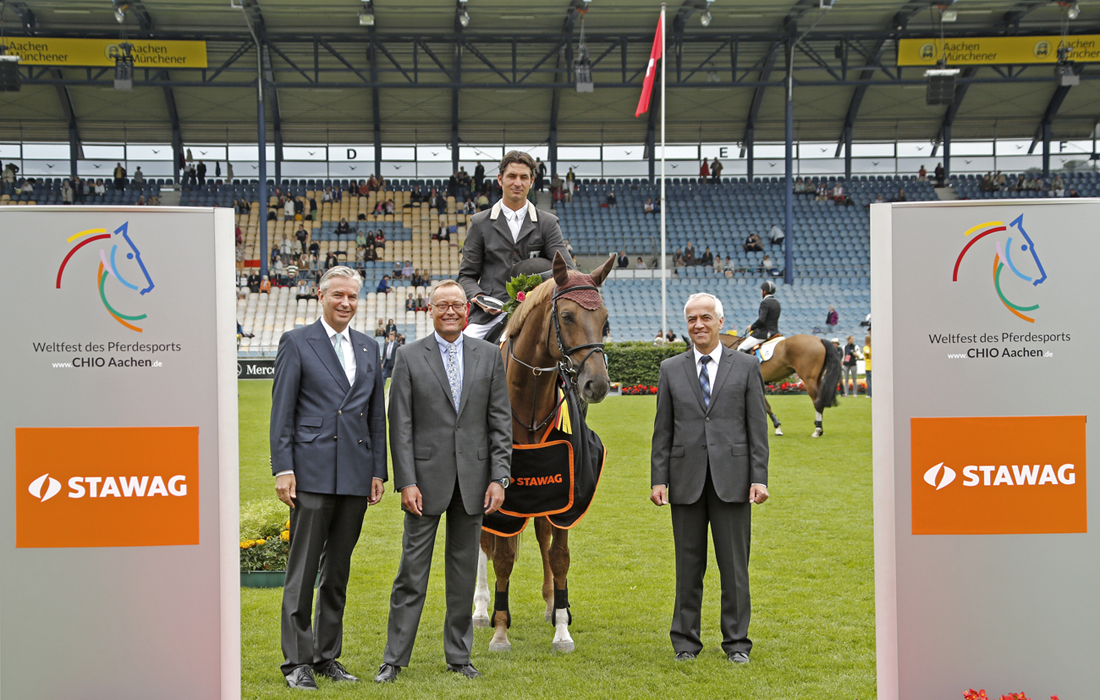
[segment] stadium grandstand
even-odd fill
[[[243,355],[273,355],[281,333],[318,317],[317,301],[299,293],[294,279],[314,280],[332,261],[356,266],[365,280],[354,326],[370,335],[379,319],[392,320],[409,341],[430,331],[426,313],[405,306],[428,291],[400,275],[411,267],[425,286],[457,275],[469,212],[479,207],[479,186],[454,174],[485,172],[484,202],[493,203],[496,164],[507,150],[525,150],[546,164],[546,177],[531,194],[539,207],[555,213],[582,269],[621,252],[630,260],[603,285],[614,340],[650,340],[661,330],[661,218],[646,207],[661,206],[666,216],[669,323],[680,334],[679,309],[688,294],[706,289],[725,300],[727,327],[742,328],[754,319],[762,279],[777,281],[784,333],[823,333],[830,305],[841,315],[832,335],[859,334],[870,309],[870,206],[877,202],[1100,195],[1096,149],[1100,77],[1090,65],[1100,57],[1100,4],[1035,0],[781,0],[675,0],[668,5],[664,146],[658,89],[647,113],[634,117],[661,5],[649,0],[548,0],[537,4],[495,0],[29,0],[3,3],[5,60],[0,60],[0,207],[67,204],[234,207],[239,230],[238,263]],[[708,249],[721,265],[680,264],[677,254],[691,243],[697,259]],[[385,244],[364,260],[355,238],[380,233]],[[295,278],[270,268],[276,260],[300,268]],[[721,175],[700,176],[702,163],[721,163]],[[276,282],[269,292],[256,292],[262,275]],[[385,275],[392,277],[389,294],[375,291]],[[306,261],[300,261],[299,225],[305,234]]]

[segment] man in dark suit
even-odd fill
[[[342,646],[342,622],[351,558],[368,504],[379,503],[387,476],[385,419],[383,384],[376,342],[348,326],[355,313],[361,282],[358,272],[338,265],[321,277],[319,296],[323,315],[316,323],[283,333],[275,362],[270,429],[270,454],[278,498],[290,506],[290,547],[281,616],[282,670],[290,688],[316,690],[314,671],[336,681],[357,681],[338,661]],[[319,568],[321,574],[316,616],[311,622],[314,582]]]
[[[467,299],[473,304],[465,335],[484,339],[494,327],[505,320],[505,315],[481,303],[479,297],[488,296],[503,302],[509,298],[506,289],[513,266],[535,256],[552,262],[556,252],[560,252],[570,268],[575,266],[568,252],[556,216],[538,209],[527,200],[537,166],[529,154],[511,150],[501,161],[497,180],[502,188],[502,198],[491,209],[471,215],[457,279],[465,291]]]
[[[392,682],[410,659],[425,598],[437,529],[442,515],[446,513],[446,615],[443,644],[448,670],[472,679],[480,675],[470,662],[473,633],[472,610],[483,516],[500,508],[510,477],[512,433],[511,410],[503,363],[497,347],[462,334],[467,308],[465,293],[455,281],[444,281],[433,291],[428,309],[436,332],[399,350],[391,383],[389,418],[395,488],[400,492],[405,513],[401,560],[391,595],[387,642],[376,682]]]
[[[396,337],[396,331],[390,331],[387,335],[386,341],[383,346],[381,351],[382,357],[382,364],[383,382],[391,376],[393,369],[397,350],[399,346]]]
[[[691,295],[684,309],[693,348],[661,363],[651,458],[651,500],[659,506],[671,503],[676,569],[676,594],[670,636],[677,660],[693,660],[703,647],[700,637],[700,615],[707,556],[707,529],[709,524],[721,577],[721,613],[722,647],[730,662],[747,663],[752,644],[747,635],[750,616],[748,567],[751,532],[751,504],[767,500],[768,445],[763,382],[756,360],[724,347],[718,340],[724,317],[720,300],[706,293]]]
[[[746,328],[746,338],[737,348],[744,352],[750,352],[755,345],[779,333],[778,325],[781,314],[781,304],[775,297],[776,286],[774,282],[767,280],[761,284],[761,293],[762,299],[758,313],[758,319]]]

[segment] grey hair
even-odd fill
[[[448,279],[442,281],[432,289],[429,295],[429,303],[434,303],[434,298],[436,291],[444,287],[454,286],[458,288],[462,293],[464,301],[468,301],[468,300],[465,290],[460,283],[452,279]]]
[[[358,272],[346,266],[336,266],[329,269],[322,277],[319,284],[319,290],[323,293],[327,293],[329,287],[332,279],[337,278],[344,278],[354,280],[357,287],[357,293],[362,287],[362,278]]]
[[[708,298],[713,300],[716,313],[719,319],[724,319],[724,311],[722,303],[717,297],[711,294],[703,292],[690,295],[684,305],[684,315],[686,320],[687,314],[687,307],[694,301],[701,298]]]

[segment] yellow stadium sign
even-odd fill
[[[119,47],[120,41],[103,39],[26,38],[9,36],[5,39],[9,54],[20,56],[22,64],[27,65],[114,67],[116,58],[123,53]],[[206,42],[202,41],[134,40],[129,42],[132,46],[131,53],[136,67],[161,68],[207,68]]]
[[[899,40],[897,66],[932,66],[943,57],[949,66],[972,65],[993,65],[1057,63],[1058,51],[1064,40],[1060,35],[1043,36],[983,37],[946,39],[903,39]],[[1078,62],[1091,62],[1100,61],[1100,35],[1079,35],[1065,37],[1065,45],[1071,49],[1068,59]]]

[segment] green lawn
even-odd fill
[[[770,501],[755,508],[751,570],[753,598],[752,661],[746,668],[729,664],[720,648],[717,567],[711,559],[706,581],[703,627],[704,651],[695,662],[675,663],[668,635],[674,591],[673,544],[668,510],[649,503],[649,447],[655,401],[653,397],[612,397],[590,409],[589,420],[608,446],[609,454],[597,499],[583,522],[571,534],[570,596],[576,652],[566,655],[551,653],[552,628],[544,621],[538,548],[533,536],[525,539],[511,584],[512,652],[492,655],[487,650],[491,630],[475,630],[473,662],[485,676],[472,682],[445,672],[441,640],[444,610],[442,535],[412,663],[392,686],[350,687],[319,681],[323,694],[340,697],[417,698],[515,697],[522,698],[813,698],[873,698],[875,694],[870,399],[852,398],[825,413],[826,437],[812,440],[813,408],[805,396],[782,396],[770,401],[783,420],[786,437],[771,439]],[[398,563],[402,528],[398,496],[389,491],[380,505],[369,510],[354,558],[345,622],[343,663],[367,682],[375,674],[384,649],[389,593]],[[242,681],[244,698],[293,697],[279,674],[279,590],[242,590]],[[240,381],[241,502],[274,497],[266,450],[270,381]]]

